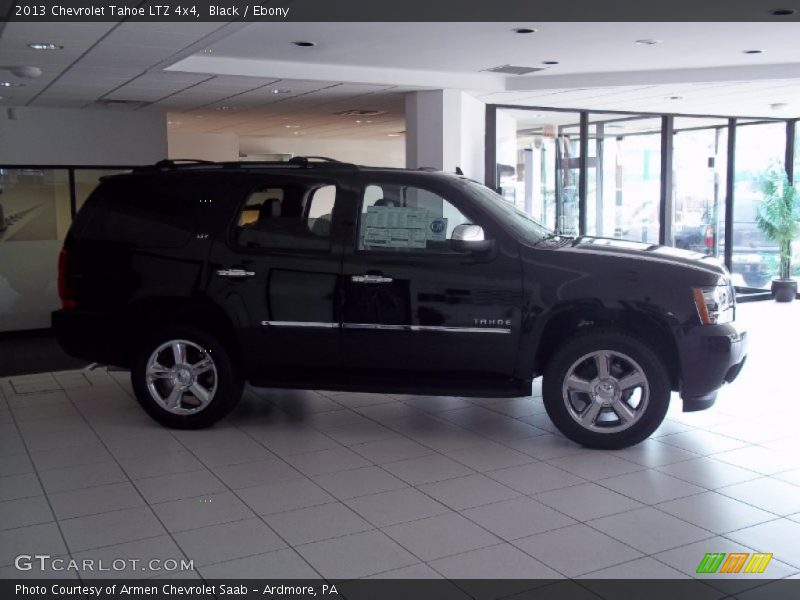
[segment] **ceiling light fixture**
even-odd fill
[[[780,9],[775,9],[768,11],[770,15],[777,16],[790,16],[796,13],[796,9],[784,8],[778,8]]]
[[[34,50],[43,51],[50,51],[61,50],[65,47],[54,43],[46,42],[37,42],[35,43],[29,43],[28,47]]]
[[[742,52],[745,54],[754,55],[761,54],[764,52],[761,50],[755,49],[751,49],[753,50],[746,50]]]
[[[5,87],[7,88],[12,87],[21,87],[24,85],[23,84],[7,81],[0,81],[0,87]]]
[[[272,88],[271,93],[276,94],[286,94],[291,93],[291,90],[285,89],[273,89]]]
[[[641,45],[651,46],[656,45],[662,43],[662,40],[656,39],[647,38],[643,39],[640,39],[635,42],[636,44]]]
[[[223,111],[230,111],[235,109],[231,106],[225,105],[221,106],[216,107],[216,110]]]
[[[304,41],[295,41],[291,43],[299,47],[314,47],[316,44],[314,42]]]
[[[296,129],[300,127],[299,125],[293,124],[288,124],[284,126],[289,129]]]
[[[528,28],[522,27],[520,28],[516,28],[512,30],[514,32],[518,34],[528,34],[535,33],[538,31],[537,30],[533,28]]]

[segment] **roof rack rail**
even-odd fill
[[[313,161],[327,163],[341,163],[341,161],[332,158],[320,156],[296,156],[286,161],[290,163],[301,164],[306,165]]]
[[[164,159],[155,163],[154,167],[159,168],[172,168],[183,165],[215,164],[213,161],[198,159]]]
[[[202,170],[211,168],[224,170],[231,169],[287,168],[296,169],[319,167],[329,167],[357,169],[357,165],[343,162],[326,157],[308,156],[309,157],[300,156],[284,161],[213,161],[194,159],[167,159],[161,160],[152,165],[148,165],[134,168],[133,172],[146,172],[170,170]]]

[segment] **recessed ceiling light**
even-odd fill
[[[235,109],[231,106],[225,105],[221,106],[216,107],[216,110],[223,111],[230,111]]]
[[[289,129],[296,129],[300,127],[299,125],[293,124],[288,124],[284,126]]]
[[[796,13],[796,9],[784,8],[778,8],[780,9],[775,9],[768,11],[770,15],[777,16],[788,16],[792,15]]]
[[[750,50],[746,50],[742,52],[745,54],[749,54],[753,55],[758,54],[762,54],[763,52],[762,50],[754,49]]]
[[[291,93],[291,90],[285,89],[273,89],[272,88],[271,93],[276,94],[286,94]]]
[[[53,43],[39,42],[28,44],[28,47],[34,50],[45,51],[49,51],[62,50],[63,46]]]
[[[12,87],[21,87],[25,84],[15,83],[17,82],[4,81],[0,81],[0,87],[7,87],[5,88]]]
[[[636,44],[649,46],[656,45],[662,43],[662,40],[656,39],[646,38],[644,39],[640,39],[635,42]]]
[[[201,50],[198,52],[201,54],[209,54],[213,53],[213,49],[209,48],[205,48]]]
[[[546,61],[542,61],[542,64],[547,65],[558,65],[559,63],[559,61],[555,61],[550,60]]]
[[[304,41],[295,41],[291,43],[299,47],[312,47],[316,45],[314,42]]]
[[[516,28],[512,30],[514,32],[518,34],[527,34],[536,33],[537,31],[536,29],[530,28],[526,28],[522,27],[524,28]]]

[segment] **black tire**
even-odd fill
[[[586,447],[600,449],[619,449],[639,443],[651,435],[659,426],[665,417],[669,404],[671,388],[667,371],[659,355],[639,339],[622,332],[611,330],[597,330],[579,334],[563,344],[554,354],[545,369],[542,388],[545,408],[554,425],[568,438]],[[565,392],[566,377],[579,374],[577,388],[591,382],[591,392],[571,388]],[[645,382],[634,388],[616,386],[614,382],[624,380],[626,375],[633,375]],[[598,370],[601,356],[611,372],[609,378],[602,378],[597,371],[592,375],[592,369]],[[617,414],[626,414],[618,403],[621,399],[629,410],[627,421]],[[595,418],[588,410],[593,404],[599,412]],[[608,394],[608,397],[592,397],[593,392]],[[591,425],[579,422],[580,417],[585,417]],[[637,407],[631,408],[637,397],[640,401]],[[620,408],[604,404],[603,399]]]
[[[183,429],[197,429],[207,427],[225,417],[236,405],[242,396],[244,383],[239,371],[232,361],[229,350],[211,334],[192,326],[180,326],[161,331],[149,337],[139,346],[131,373],[132,386],[138,401],[147,413],[158,422],[170,428]],[[202,401],[188,389],[185,393],[178,393],[180,405],[173,408],[173,413],[156,399],[148,384],[147,367],[154,353],[168,342],[189,342],[186,346],[187,365],[199,357],[203,360],[210,359],[214,369],[193,377],[207,391],[213,386],[213,393],[207,395],[207,404],[201,408]],[[159,365],[163,362],[174,371],[177,367],[169,362],[172,345],[161,350]],[[173,379],[164,377],[155,381],[156,393],[161,395],[159,390],[172,388]],[[188,372],[192,369],[181,369]]]

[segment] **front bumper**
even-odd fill
[[[684,411],[704,410],[714,404],[717,390],[726,382],[730,383],[738,376],[746,359],[747,351],[747,333],[735,323],[684,327],[678,338],[678,347],[681,364],[681,380],[680,393],[684,403]]]

